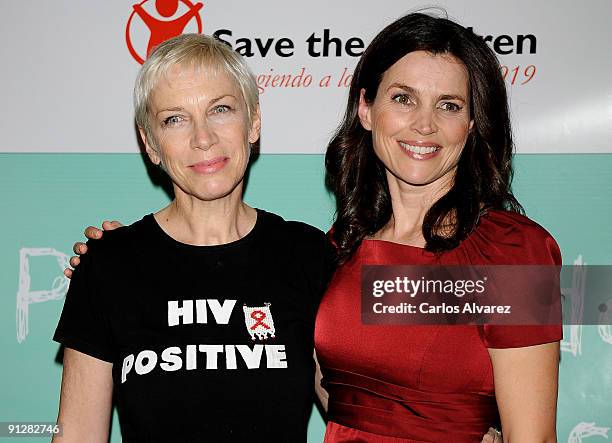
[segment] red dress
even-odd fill
[[[337,271],[320,305],[316,322],[315,340],[317,356],[323,375],[323,383],[329,393],[328,423],[325,442],[351,442],[479,442],[490,426],[498,422],[491,362],[487,348],[521,347],[562,340],[562,326],[383,326],[362,324],[360,313],[360,267],[365,264],[472,264],[476,265],[561,264],[560,251],[554,239],[541,227],[524,216],[504,211],[490,211],[482,216],[476,229],[456,248],[437,257],[421,248],[375,240],[364,240],[354,257]]]

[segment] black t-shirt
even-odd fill
[[[314,227],[298,222],[287,222],[273,214],[258,209],[257,222],[251,232],[238,241],[218,246],[194,246],[177,242],[165,233],[150,214],[128,227],[105,233],[102,240],[88,242],[89,252],[83,256],[74,274],[54,339],[68,347],[111,363],[115,394],[124,441],[207,441],[299,442],[306,440],[307,423],[312,403],[313,381],[313,335],[316,310],[331,273],[333,251],[325,235]]]

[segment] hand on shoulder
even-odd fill
[[[104,220],[102,224],[101,229],[93,226],[87,227],[84,232],[85,237],[90,240],[97,240],[102,238],[105,231],[112,231],[123,226],[122,222],[116,221],[108,221]],[[71,257],[69,263],[72,268],[76,268],[80,262],[80,256],[87,253],[88,248],[86,244],[87,243],[76,241],[73,246],[73,251],[76,255]],[[64,271],[64,275],[68,278],[72,278],[73,269],[67,267]]]

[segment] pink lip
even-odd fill
[[[215,158],[197,163],[189,166],[193,171],[199,174],[211,174],[219,171],[227,165],[229,158],[221,156]]]
[[[435,147],[438,149],[430,153],[426,153],[422,154],[410,151],[410,150],[405,148],[400,145],[401,151],[409,157],[416,160],[427,160],[432,158],[438,155],[442,151],[442,146],[436,143],[423,141],[404,141],[402,140],[397,142],[407,145],[415,146],[420,147]]]

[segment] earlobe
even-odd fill
[[[469,132],[471,133],[473,129],[474,121],[475,120],[470,120],[469,127],[468,133]]]
[[[260,136],[261,124],[261,117],[259,103],[256,108],[255,114],[252,118],[252,122],[251,122],[248,136],[248,140],[250,144],[257,142]]]
[[[153,164],[158,165],[160,165],[161,161],[161,159],[158,154],[155,150],[147,146],[146,149],[146,153],[148,154],[149,158]]]
[[[365,89],[362,88],[360,92],[358,114],[361,124],[363,128],[369,131],[372,129],[370,115],[370,106],[367,102],[365,95]]]
[[[145,150],[150,159],[153,164],[158,165],[161,163],[161,159],[157,151],[151,147],[151,146],[147,139],[144,129],[139,127],[138,129],[140,134],[140,136],[145,146]]]

